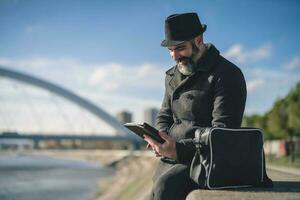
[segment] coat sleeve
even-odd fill
[[[193,144],[193,139],[183,139],[177,142],[176,141],[176,145],[177,161],[180,163],[184,164],[189,165],[193,158],[195,153],[195,147]],[[199,127],[194,126],[188,130],[187,129],[187,134],[194,134],[195,132]]]
[[[230,66],[229,68],[224,68],[224,70],[220,71],[216,74],[214,82],[212,83],[213,99],[213,103],[212,118],[211,127],[216,127],[239,128],[241,124],[245,106],[246,98],[246,85],[244,77],[242,73],[239,68]],[[179,163],[184,163],[191,160],[194,154],[195,150],[191,140],[182,140],[176,143],[176,150]],[[192,131],[194,133],[196,129],[202,129],[206,127],[193,127]]]
[[[161,131],[168,132],[173,123],[174,123],[171,108],[170,99],[171,99],[167,89],[168,85],[168,80],[166,76],[165,83],[165,91],[163,101],[159,112],[157,116],[156,123],[156,128]]]

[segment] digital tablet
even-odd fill
[[[158,130],[148,124],[144,122],[145,123],[127,123],[123,125],[137,135],[144,139],[144,135],[146,135],[150,137],[161,144],[165,142],[165,140],[158,134]]]

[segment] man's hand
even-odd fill
[[[157,157],[159,157],[164,156],[175,160],[177,159],[176,146],[176,142],[168,135],[164,132],[159,132],[159,135],[166,141],[162,144],[161,144],[158,142],[157,142],[148,136],[146,135],[144,135],[144,140],[148,142],[148,143],[147,147],[151,146]]]
[[[159,154],[154,148],[155,147],[153,147],[148,143],[146,148],[149,149],[151,148],[155,154],[157,158],[158,157],[160,157],[163,156]]]

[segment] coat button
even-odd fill
[[[177,123],[175,124],[180,124],[181,122],[181,120],[177,118],[175,122]]]

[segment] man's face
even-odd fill
[[[183,63],[187,61],[187,58],[190,58],[192,54],[192,47],[191,42],[186,41],[186,42],[180,44],[175,46],[172,46],[168,47],[169,52],[171,56],[177,64],[181,62],[183,62]]]
[[[183,71],[187,71],[186,73],[188,74],[192,72],[193,67],[195,64],[197,59],[197,55],[199,52],[199,50],[193,41],[187,41],[185,42],[175,46],[172,46],[168,47],[169,52],[171,56],[174,60],[179,68],[183,70]]]

